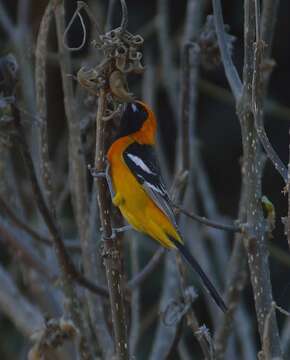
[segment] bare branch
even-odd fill
[[[73,208],[77,224],[80,241],[85,277],[81,277],[82,285],[86,285],[90,284],[90,288],[95,279],[100,278],[97,266],[97,258],[96,239],[97,233],[91,234],[90,228],[88,186],[88,181],[87,177],[88,173],[86,165],[81,137],[81,131],[77,108],[78,105],[74,93],[73,84],[72,80],[67,76],[71,71],[71,63],[69,53],[66,52],[63,45],[63,37],[65,33],[65,26],[64,22],[65,16],[64,5],[62,4],[56,8],[55,13],[57,28],[58,44],[60,56],[60,62],[62,81],[64,96],[64,104],[69,133],[69,160],[70,186]],[[89,293],[86,293],[91,321],[94,327],[101,350],[105,357],[110,358],[113,354],[113,341],[108,329],[104,313],[102,299],[96,297]],[[90,18],[94,18],[87,4],[83,2],[78,2],[78,9],[84,8]],[[106,295],[108,297],[108,291],[105,287]],[[86,329],[90,331],[88,324]],[[97,30],[97,23],[95,24]]]
[[[113,25],[112,21],[113,19],[114,8],[115,6],[116,0],[109,0],[107,15],[106,20],[105,28],[105,32],[111,31],[109,30],[112,29]]]
[[[228,225],[219,223],[208,219],[204,217],[200,216],[188,211],[185,209],[177,205],[173,205],[173,207],[177,209],[177,211],[189,217],[194,220],[198,221],[198,222],[208,226],[222,230],[233,232],[241,232],[243,231],[242,228],[236,225]]]
[[[126,3],[126,0],[120,0],[122,9],[122,19],[120,27],[122,31],[125,31],[127,29],[128,23],[128,11]]]
[[[20,292],[16,286],[14,282],[8,273],[0,265],[0,284],[1,288],[0,297],[0,305],[1,311],[5,313],[11,320],[19,330],[22,334],[28,338],[35,332],[40,329],[43,325],[44,321],[43,317],[38,308],[30,303]]]
[[[263,58],[264,44],[263,40],[258,40],[258,37],[255,44],[254,65],[253,79],[252,90],[252,104],[253,112],[255,120],[255,125],[258,137],[267,155],[273,164],[275,168],[280,174],[284,181],[287,185],[288,172],[286,167],[281,160],[278,155],[273,148],[268,138],[264,127],[263,118],[263,97],[262,97],[264,90],[263,86],[262,71]]]
[[[221,2],[220,0],[212,0],[213,7],[214,13],[214,19],[219,46],[226,76],[236,101],[239,101],[242,95],[242,89],[243,87],[235,65],[234,65],[228,48],[225,34],[223,17],[222,13]]]
[[[258,136],[255,130],[254,120],[250,107],[252,96],[252,86],[254,67],[254,61],[255,23],[255,0],[245,0],[245,23],[244,27],[245,45],[244,68],[244,91],[242,103],[240,105],[241,110],[240,117],[242,129],[244,156],[244,175],[245,189],[247,196],[247,222],[249,229],[245,244],[247,249],[251,278],[255,301],[256,311],[261,341],[263,341],[263,336],[266,317],[270,310],[272,305],[272,292],[268,259],[268,251],[265,241],[265,222],[261,206],[261,196],[262,154],[258,142]],[[271,319],[269,342],[270,340],[270,352],[272,357],[281,356],[281,350],[276,319],[274,315]],[[262,101],[259,99],[255,102],[260,105]]]
[[[101,224],[103,231],[105,249],[104,258],[109,291],[113,325],[114,329],[116,351],[120,360],[127,360],[129,357],[129,353],[127,335],[127,329],[126,316],[124,304],[124,296],[122,282],[122,276],[120,260],[120,255],[116,243],[116,239],[112,239],[112,232],[110,216],[110,205],[108,195],[107,183],[104,178],[96,177],[95,180],[98,191],[98,199],[100,214]],[[96,119],[96,141],[95,164],[96,171],[104,171],[105,167],[105,142],[107,139],[105,129],[107,123],[102,121],[106,108],[105,91],[101,88],[98,100],[98,107]]]
[[[227,348],[228,340],[232,331],[234,324],[234,316],[238,305],[240,301],[241,293],[244,288],[246,281],[246,263],[245,252],[244,248],[240,234],[238,234],[235,240],[235,244],[227,270],[228,276],[227,275],[226,293],[225,297],[228,308],[228,310],[224,317],[220,320],[215,336],[215,340],[216,358],[221,360],[225,358],[225,353]]]
[[[140,286],[153,272],[160,263],[165,253],[165,249],[163,248],[159,248],[146,265],[142,270],[138,273],[128,282],[127,287],[132,290],[136,289],[135,288]]]
[[[261,38],[267,45],[266,49],[264,50],[265,58],[269,58],[271,53],[274,34],[275,32],[275,27],[277,20],[277,14],[280,1],[281,0],[264,0],[262,4],[261,24],[260,26]]]
[[[131,315],[130,334],[129,338],[130,350],[130,356],[132,357],[136,356],[137,352],[137,348],[140,337],[140,333],[141,315],[140,310],[141,291],[140,287],[136,287],[134,292],[132,293],[131,302]],[[131,267],[134,278],[139,272],[140,265],[138,251],[138,244],[139,242],[137,236],[136,236],[130,240],[130,249]]]
[[[6,225],[0,221],[0,237],[12,254],[16,256],[28,267],[32,268],[47,279],[52,282],[56,280],[58,274],[52,269],[48,267],[45,263],[34,250],[29,243],[25,241],[22,237],[17,236],[7,229]]]
[[[33,238],[37,240],[46,245],[51,246],[53,245],[52,240],[39,234],[35,230],[30,227],[26,223],[19,219],[16,215],[8,206],[4,200],[0,197],[0,208],[4,214],[8,217],[12,224],[22,230],[23,230]]]

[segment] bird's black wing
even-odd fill
[[[174,214],[170,203],[171,203],[165,186],[161,174],[157,158],[153,147],[149,145],[141,144],[134,142],[126,149],[123,155],[124,161],[143,188],[158,207],[171,221],[173,225],[177,228]]]
[[[158,207],[171,221],[177,229],[177,226],[169,197],[160,172],[160,169],[153,147],[149,145],[143,145],[135,142],[126,149],[123,155],[124,161],[136,178],[146,192]],[[226,306],[222,298],[198,263],[185,246],[185,245],[175,239],[171,238],[172,241],[195,271],[196,271],[202,280],[204,285],[211,295],[217,304],[223,311],[227,310]]]

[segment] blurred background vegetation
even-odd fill
[[[229,90],[222,65],[218,59],[217,45],[212,50],[205,49],[202,53],[199,78],[197,84],[197,95],[194,144],[200,153],[211,195],[208,201],[213,201],[218,217],[226,222],[237,218],[241,184],[241,159],[242,153],[240,128],[236,113],[234,100]],[[173,75],[164,73],[158,33],[158,1],[148,0],[127,0],[129,15],[129,31],[144,36],[143,63],[153,78],[137,75],[128,77],[130,91],[140,100],[144,95],[157,113],[163,166],[168,168],[167,184],[171,185],[173,178],[177,133],[176,116],[180,108],[180,98],[173,102],[168,93],[168,81]],[[78,243],[78,237],[69,187],[68,158],[68,131],[65,116],[63,93],[58,59],[55,27],[51,26],[48,43],[47,84],[48,120],[50,155],[54,174],[53,178],[58,208],[58,215],[65,239]],[[265,122],[266,129],[273,146],[286,165],[289,158],[290,84],[290,21],[290,2],[280,1],[273,45],[272,58],[275,63],[270,80],[268,95],[265,104],[266,111]],[[289,311],[290,284],[289,280],[290,256],[281,218],[287,216],[287,198],[283,193],[283,182],[270,162],[266,162],[263,179],[263,192],[276,207],[276,226],[270,241],[270,265],[274,297],[279,305]],[[47,237],[47,230],[37,213],[24,167],[16,145],[12,140],[8,143],[0,142],[0,193],[22,220]],[[163,265],[161,264],[144,283],[141,291],[142,335],[139,342],[137,359],[148,359],[157,321],[158,301],[162,284]],[[22,35],[26,45],[21,54],[15,52],[14,44],[0,25],[0,56],[15,54],[17,61],[21,55],[31,66],[31,76],[34,72],[36,38],[47,1],[39,0],[26,1],[28,14],[27,33]],[[10,250],[5,242],[0,240],[0,263],[12,277],[20,290],[30,302],[41,307],[44,315],[55,316],[55,308],[51,313],[40,299],[44,295],[33,291],[33,270],[28,269],[18,258],[17,253]],[[204,243],[207,259],[204,265],[207,271],[217,272],[216,280],[220,288],[225,289],[224,276],[227,270],[227,261],[222,269],[216,257],[220,240],[226,250],[224,256],[228,261],[233,242],[233,235],[216,230],[208,231],[199,225],[186,233],[186,237],[197,238]],[[0,358],[6,360],[26,358],[30,342],[0,307]],[[222,0],[225,25],[229,24],[229,33],[235,37],[232,53],[234,62],[242,76],[243,54],[243,0]],[[94,128],[95,102],[81,89],[74,85],[80,107],[78,112],[84,153],[87,164],[92,164],[94,157]],[[181,46],[185,20],[187,0],[174,1],[168,2],[169,12],[169,37],[174,69],[179,77]],[[74,75],[82,64],[98,63],[89,45],[93,30],[88,17],[84,14],[85,23],[89,35],[84,49],[71,53]],[[248,325],[251,329],[254,349],[258,350],[260,346],[255,322],[253,297],[249,278],[243,294],[243,301],[249,320]],[[33,130],[37,125],[34,114],[24,101],[20,108],[33,157],[37,148]],[[156,249],[155,244],[138,237],[138,255],[141,267],[145,265]],[[108,2],[104,0],[88,2],[101,27],[105,24]],[[199,319],[211,329],[213,322],[201,295],[196,302],[194,307]],[[68,34],[69,46],[78,46],[82,40],[82,28],[77,18]],[[195,359],[202,358],[199,348],[187,330],[184,342]],[[17,18],[17,0],[2,0],[3,6],[16,24]],[[209,216],[203,198],[197,189],[195,195],[199,214]],[[66,22],[72,17],[76,7],[76,0],[65,0]],[[127,279],[131,277],[130,250],[126,241],[125,258],[125,271]],[[204,0],[203,27],[208,15],[212,14],[211,0]],[[114,7],[113,28],[119,25],[121,13],[118,1]],[[286,318],[278,313],[278,322],[281,329],[286,327]],[[246,359],[245,352],[240,349],[235,359]],[[82,262],[78,255],[74,255],[75,262],[81,270]],[[238,350],[241,343],[234,337],[232,347]],[[52,266],[57,266],[51,254],[45,259],[51,261]],[[182,358],[181,352],[174,355],[173,359]],[[197,38],[190,39],[196,42],[200,40],[201,29]],[[18,236],[24,236],[19,230],[13,229]],[[3,222],[6,217],[3,210],[0,214]],[[198,286],[193,276],[188,280]],[[93,181],[88,177],[90,190]],[[207,262],[211,263],[211,271],[207,267]]]

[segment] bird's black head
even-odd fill
[[[148,113],[146,109],[143,105],[138,102],[131,102],[129,103],[128,103],[120,121],[120,127],[117,133],[117,139],[121,137],[129,135],[136,132],[141,129],[142,125],[146,121],[148,117]]]

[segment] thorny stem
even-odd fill
[[[108,195],[108,190],[106,180],[100,176],[95,178],[97,186],[101,225],[103,233],[104,243],[104,260],[110,297],[112,317],[115,339],[115,343],[118,359],[123,360],[129,360],[129,354],[127,332],[126,313],[124,303],[124,293],[122,283],[122,277],[120,257],[119,251],[117,247],[117,239],[112,237],[112,232],[110,214],[110,201]],[[98,99],[98,107],[96,119],[96,141],[95,164],[96,171],[104,171],[106,164],[105,158],[106,132],[106,124],[103,120],[106,107],[106,97],[105,90],[101,88]]]

